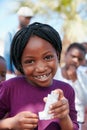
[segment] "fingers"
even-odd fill
[[[57,89],[53,91],[52,92],[59,95],[58,98],[58,99],[63,97],[63,91],[59,89]],[[43,100],[46,104],[47,101],[47,98],[49,97],[44,97]]]
[[[23,128],[25,129],[29,129],[27,130],[32,129],[33,129],[37,127],[37,124],[24,124]]]
[[[37,126],[38,122],[38,116],[35,114],[31,112],[27,111],[23,112],[21,112],[14,117],[14,123],[15,121],[14,128],[17,129],[29,129],[27,130],[32,129],[33,129]]]
[[[32,118],[23,118],[19,120],[20,124],[22,122],[25,124],[36,124],[38,122],[38,118],[34,118],[30,117]]]
[[[47,99],[47,97],[44,97],[43,101],[46,103]]]
[[[63,91],[61,89],[57,89],[52,92],[59,94],[59,99],[58,97],[59,100],[64,97]]]
[[[34,119],[31,118],[23,120],[18,124],[22,127],[21,128],[27,129],[36,128],[38,123],[38,119]]]
[[[64,96],[64,94],[62,90],[61,89],[57,89],[53,91],[54,93],[59,94],[58,101],[57,102],[52,104],[51,106],[50,104],[50,109],[48,113],[52,115],[52,118],[61,118],[59,119],[66,117],[69,113],[69,106],[68,101]],[[45,103],[47,100],[47,98],[44,98]]]
[[[59,100],[64,97],[63,91],[60,89],[55,89],[53,92],[59,95],[58,100]],[[47,97],[44,97],[43,101],[46,102],[47,101]]]
[[[51,105],[50,108],[50,109],[49,113],[53,115],[53,118],[63,118],[69,114],[69,107],[68,100],[65,98],[62,99],[56,103]]]
[[[33,117],[31,118],[37,118],[37,115],[33,113],[28,111],[25,111],[20,113],[19,112],[19,116],[29,118]]]

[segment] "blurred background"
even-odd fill
[[[40,22],[49,24],[55,28],[60,34],[62,40],[63,46],[63,51],[62,55],[63,55],[65,50],[70,43],[75,42],[87,42],[87,4],[87,0],[49,0],[11,0],[0,0],[0,38],[0,54],[3,55],[4,43],[4,39],[7,32],[17,26],[18,21],[16,13],[21,6],[26,6],[31,7],[34,12],[34,16],[31,21],[31,23],[37,21],[35,22]]]

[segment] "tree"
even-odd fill
[[[46,16],[50,18],[52,17],[50,16],[49,15],[49,10],[53,11],[55,13],[57,12],[59,17],[63,20],[63,24],[61,30],[62,28],[62,33],[64,37],[68,37],[67,38],[70,42],[77,41],[75,40],[80,41],[82,40],[80,38],[84,39],[85,35],[85,32],[87,29],[85,28],[87,24],[87,20],[83,18],[84,14],[85,16],[84,18],[87,18],[87,13],[86,15],[87,7],[87,1],[85,0],[52,0],[54,1],[46,0],[19,0],[19,7],[22,6],[28,6],[32,8],[33,8],[34,13],[37,14],[37,13],[42,14],[42,12]],[[79,30],[78,34],[77,31],[77,30]],[[55,21],[57,21],[56,19]],[[79,36],[79,40],[78,38]]]
[[[72,42],[81,42],[85,40],[87,29],[87,13],[86,15],[87,7],[87,0],[51,0],[53,1],[49,0],[19,0],[19,7],[22,6],[28,6],[32,8],[35,14],[39,13],[40,14],[46,14],[44,15],[48,17],[47,18],[51,19],[52,15],[51,17],[50,12],[51,10],[53,13],[57,13],[58,15],[58,19],[60,19],[64,22],[63,23],[61,27],[61,29],[63,37],[63,55],[68,45]],[[55,22],[59,23],[57,21],[59,20],[55,19]]]

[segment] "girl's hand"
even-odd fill
[[[49,113],[53,115],[53,118],[56,118],[61,119],[66,118],[69,114],[69,106],[68,101],[64,96],[63,91],[59,89],[56,89],[54,92],[59,94],[59,97],[58,101],[50,106],[50,110]]]
[[[53,118],[56,118],[61,119],[67,117],[67,116],[69,113],[69,107],[68,102],[66,98],[64,98],[55,103],[50,106],[50,110],[49,113],[53,115]]]
[[[37,127],[38,121],[38,116],[37,115],[33,113],[28,111],[23,111],[25,112],[21,112],[17,114],[17,115],[12,118],[12,129],[17,130],[34,130],[35,127]]]

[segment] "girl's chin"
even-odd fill
[[[42,87],[46,88],[47,87],[51,86],[52,84],[52,82],[48,83],[32,83],[32,85]]]

